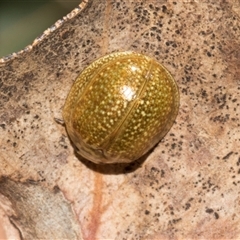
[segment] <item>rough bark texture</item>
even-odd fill
[[[21,52],[0,60],[0,210],[6,235],[21,239],[197,239],[240,239],[240,197],[239,192],[240,172],[240,52],[239,1],[126,1],[90,0],[83,3],[69,15],[46,32],[30,46]],[[169,69],[179,85],[181,101],[179,114],[172,129],[152,152],[130,165],[95,165],[76,155],[66,133],[65,128],[53,119],[61,117],[62,106],[74,80],[81,70],[95,59],[108,53],[120,50],[132,50],[146,54],[155,58]]]

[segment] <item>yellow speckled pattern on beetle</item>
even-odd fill
[[[96,163],[111,163],[130,162],[139,158],[157,143],[168,131],[171,127],[177,115],[179,106],[179,94],[177,86],[173,78],[167,70],[160,64],[153,59],[141,54],[136,53],[130,52],[118,52],[107,55],[95,61],[86,68],[77,78],[68,95],[63,111],[63,116],[67,131],[72,141],[82,156]]]

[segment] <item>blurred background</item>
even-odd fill
[[[61,18],[66,15],[80,4],[81,0],[0,0],[0,58],[8,55],[14,52],[17,52],[23,49],[28,45],[32,43],[34,39],[42,34],[44,30],[48,28]]]

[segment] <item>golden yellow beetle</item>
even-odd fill
[[[173,78],[165,67],[164,67],[155,60],[147,56],[134,52],[129,51],[125,52],[118,52],[107,55],[95,61],[85,68],[77,78],[70,91],[63,109],[63,117],[68,134],[80,155],[96,163],[124,163],[131,162],[139,158],[155,145],[167,132],[171,127],[177,115],[179,106],[179,94],[177,86]]]

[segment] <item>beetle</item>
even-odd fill
[[[72,142],[76,147],[79,154],[85,158],[95,163],[126,163],[131,162],[139,158],[143,155],[159,142],[169,130],[175,121],[179,107],[179,93],[177,85],[175,81],[167,69],[154,59],[139,53],[129,51],[124,52],[115,52],[97,59],[84,69],[76,79],[67,97],[63,110],[63,117],[67,132]]]

